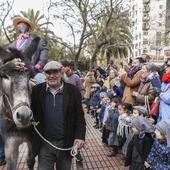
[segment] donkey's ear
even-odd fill
[[[0,49],[0,63],[3,64],[15,58],[22,58],[22,56],[20,52],[16,49],[12,48],[8,48],[7,50],[2,48],[1,46]]]

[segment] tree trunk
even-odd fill
[[[77,70],[78,68],[78,58],[76,56],[74,59],[74,69]]]

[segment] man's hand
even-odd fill
[[[134,97],[138,96],[138,92],[135,92],[135,90],[132,94],[132,96],[136,96]]]
[[[146,162],[146,160],[144,164],[146,168],[149,168],[151,166]]]
[[[85,142],[84,140],[79,139],[75,139],[74,141],[74,145],[77,145],[78,149],[80,149],[84,146]]]

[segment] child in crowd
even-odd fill
[[[105,98],[107,95],[107,93],[105,92],[100,92],[100,103],[99,107],[96,112],[98,113],[99,127],[100,129],[102,126],[103,119],[104,115],[104,112],[106,107],[106,103]]]
[[[119,101],[118,98],[113,98],[111,102],[111,109],[109,111],[109,115],[105,125],[107,130],[109,130],[109,132],[108,145],[112,147],[112,149],[107,155],[108,157],[115,156],[118,152],[117,130],[118,123],[118,119],[119,115],[118,108]]]
[[[96,83],[92,85],[92,89],[90,103],[90,108],[92,116],[95,117],[96,110],[97,110],[100,103],[100,92],[101,86],[98,84]]]
[[[156,131],[155,129],[156,138],[147,159],[147,162],[145,162],[145,166],[148,168],[149,167],[153,170],[170,170],[170,120],[166,119],[168,120],[163,120],[156,124]]]
[[[97,111],[99,114],[98,118],[99,116],[99,123],[102,127],[103,116],[104,118],[104,112],[106,107],[106,103],[105,98],[107,96],[106,92],[101,92],[100,95],[100,103],[99,107]]]
[[[146,118],[142,116],[136,116],[138,117],[134,117],[131,122],[131,127],[134,134],[134,135],[128,146],[127,152],[125,160],[125,166],[131,165],[130,166],[129,170],[144,170],[144,163],[146,160],[152,146],[153,142],[153,136],[155,128],[154,127],[150,121]]]
[[[127,106],[127,105],[122,103],[118,105],[119,116],[120,114],[118,121],[119,122],[118,125],[117,131],[118,141],[120,146],[124,146],[122,145],[124,144],[129,133],[129,127],[130,115],[128,111]]]
[[[144,116],[148,116],[148,112],[146,108],[143,106],[133,106],[133,112],[132,116],[135,117],[142,116],[146,117]]]
[[[130,114],[130,119],[128,123],[130,123],[133,117],[134,118],[140,116],[147,116],[148,114],[148,113],[147,109],[143,106],[133,106],[133,111],[131,115]],[[133,137],[133,132],[131,128],[129,128],[129,130],[128,134],[126,138],[126,140],[123,146],[122,147],[122,153],[123,155],[122,157],[124,160],[127,153],[127,149],[129,144]]]
[[[102,136],[102,142],[107,145],[108,145],[109,130],[105,128],[107,127],[105,126],[107,119],[109,115],[109,111],[111,108],[111,100],[107,95],[104,99],[106,103],[106,105],[105,109],[102,123],[103,127]]]

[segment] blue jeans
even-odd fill
[[[4,157],[5,156],[4,151],[4,142],[3,138],[2,129],[3,120],[0,116],[0,159]]]

